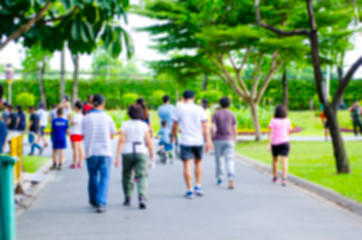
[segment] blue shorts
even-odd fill
[[[66,147],[66,141],[60,141],[54,140],[53,143],[53,149],[66,149],[67,145]]]
[[[185,161],[186,160],[190,160],[197,159],[201,160],[202,159],[203,151],[203,146],[189,146],[181,145],[180,148],[181,149],[180,156],[181,160]]]
[[[44,129],[45,131],[45,126],[41,126],[40,129],[40,136],[44,136],[45,134]]]
[[[165,147],[165,151],[169,151],[173,149],[173,148],[172,144],[168,143],[164,143],[163,141],[160,141],[158,145],[160,146],[164,145]]]

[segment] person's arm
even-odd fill
[[[205,145],[205,150],[206,152],[210,151],[213,147],[210,135],[209,126],[207,121],[203,121],[202,124],[202,131],[204,135],[206,144]]]
[[[237,140],[237,126],[235,123],[233,126],[233,136],[235,143]]]
[[[16,127],[18,127],[20,122],[20,116],[17,115],[16,118]]]
[[[272,140],[273,129],[270,128],[269,131],[270,129],[268,136],[268,140],[267,149],[270,153],[271,150]]]
[[[118,168],[120,164],[120,156],[125,142],[126,136],[125,132],[123,131],[120,132],[120,137],[118,141],[116,153],[115,163],[115,167]]]
[[[176,122],[174,122],[172,127],[171,142],[172,143],[176,142],[175,141],[175,138],[177,133],[178,127],[178,123]]]
[[[30,130],[33,125],[33,120],[31,118],[28,126],[28,130],[30,131]]]
[[[110,120],[110,134],[111,132],[110,137],[111,139],[115,139],[114,138],[115,133],[116,135],[117,129],[113,120],[110,116],[109,118]]]
[[[155,163],[154,155],[153,150],[152,138],[151,137],[149,132],[147,130],[145,134],[146,144],[147,146],[149,151],[149,155],[151,160],[151,167],[153,167]]]
[[[149,126],[150,137],[152,138],[153,136],[153,132],[151,120],[151,116],[149,114],[148,119],[149,117],[149,122],[148,126]]]

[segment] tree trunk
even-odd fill
[[[287,70],[285,66],[283,75],[282,79],[283,91],[283,103],[286,107],[288,110],[288,87]]]
[[[202,87],[202,90],[205,91],[207,90],[208,76],[206,75],[204,75]]]
[[[64,46],[61,52],[61,62],[60,79],[60,100],[61,102],[65,95],[65,49]]]
[[[249,104],[251,111],[252,115],[252,119],[255,132],[255,139],[256,141],[260,141],[262,140],[262,136],[260,124],[259,119],[257,108],[258,106],[259,105],[252,101],[247,103]]]
[[[314,73],[314,78],[316,83],[318,95],[320,100],[324,105],[325,112],[329,125],[329,127],[333,144],[335,158],[337,171],[339,173],[350,173],[349,163],[345,149],[337,120],[336,109],[334,109],[329,102],[328,97],[329,96],[325,96],[325,89],[323,85],[323,78],[320,61],[319,54],[319,50],[318,33],[316,24],[314,16],[313,7],[311,1],[307,1],[308,8],[309,20],[311,31],[309,35],[312,53],[312,58]]]
[[[339,83],[340,85],[343,80],[343,68],[339,66],[338,68],[337,66],[338,77]],[[344,103],[344,94],[342,94],[341,98],[340,96],[339,104]]]
[[[328,104],[324,106],[325,112],[327,119],[331,136],[334,150],[334,154],[336,161],[337,172],[340,173],[350,173],[349,161],[348,160],[344,144],[341,133],[340,128],[337,117],[337,110],[333,109],[332,105]]]
[[[41,96],[41,101],[44,106],[45,110],[47,108],[46,95],[44,84],[44,77],[46,66],[46,60],[44,59],[42,63],[42,65],[39,72],[39,84]]]
[[[76,53],[76,55],[72,55],[72,59],[74,68],[73,77],[73,103],[75,103],[78,99],[78,92],[79,68],[79,57]]]

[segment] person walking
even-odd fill
[[[55,118],[52,122],[51,126],[52,132],[51,134],[53,146],[53,165],[50,170],[61,170],[63,162],[64,156],[64,149],[66,149],[67,148],[66,137],[68,131],[69,125],[68,120],[64,119],[63,117],[64,111],[63,113],[63,108],[59,108],[57,111],[57,118]]]
[[[115,165],[118,168],[120,164],[120,156],[122,152],[122,177],[123,189],[125,197],[124,205],[130,207],[133,187],[132,174],[134,170],[137,178],[139,205],[139,209],[145,209],[147,202],[147,188],[148,184],[147,175],[148,162],[147,149],[151,160],[151,166],[154,165],[153,147],[148,125],[143,120],[144,115],[142,107],[137,104],[132,104],[128,110],[128,114],[131,120],[129,120],[123,123],[120,132],[120,136],[117,147]]]
[[[143,115],[142,119],[149,127],[149,132],[150,130],[151,139],[153,136],[153,132],[152,128],[151,119],[146,103],[146,102],[143,98],[139,98],[136,102],[139,106],[140,105],[143,111]]]
[[[65,95],[62,100],[61,105],[60,103],[59,107],[63,108],[63,118],[67,119],[68,120],[70,118],[71,110],[70,97],[67,95]]]
[[[355,136],[358,136],[358,132],[357,128],[359,128],[361,136],[362,134],[362,124],[360,119],[361,111],[361,106],[360,108],[359,103],[357,99],[353,104],[350,109],[352,122],[353,122],[353,127]]]
[[[186,90],[183,94],[184,102],[176,107],[175,113],[173,117],[172,138],[172,143],[174,143],[176,134],[179,126],[181,130],[180,145],[181,150],[180,155],[182,162],[183,160],[184,175],[187,191],[184,196],[188,199],[192,199],[195,193],[198,196],[203,196],[204,192],[201,185],[203,171],[202,164],[202,159],[204,140],[205,138],[205,151],[208,152],[212,147],[206,115],[202,108],[194,103],[195,99],[194,91]],[[191,171],[192,161],[194,159],[196,180],[194,188],[192,188],[192,178]]]
[[[9,131],[13,131],[17,130],[17,114],[15,113],[12,105],[8,105],[9,112],[8,123],[7,127]]]
[[[17,107],[17,130],[20,131],[24,131],[26,127],[26,116],[24,112],[23,111],[22,107],[19,104]]]
[[[40,119],[38,115],[36,114],[35,109],[32,105],[29,109],[30,114],[28,130],[29,130],[28,140],[31,146],[31,150],[29,154],[30,156],[34,155],[35,148],[37,148],[39,151],[39,155],[41,155],[43,150],[39,144],[38,141],[39,140],[38,136],[40,129]]]
[[[74,105],[74,114],[72,118],[70,123],[71,127],[70,134],[70,138],[72,146],[73,152],[73,162],[70,167],[71,168],[73,169],[82,167],[83,156],[83,152],[82,141],[83,138],[81,134],[81,126],[83,118],[83,114],[82,113],[83,107],[81,102],[77,101]]]
[[[9,105],[6,103],[5,102],[2,106],[3,109],[2,114],[2,118],[3,122],[7,127],[8,123],[10,113],[9,110]],[[2,99],[1,100],[2,102]]]
[[[87,101],[85,102],[83,107],[84,113],[85,114],[86,114],[93,109],[93,103],[92,105],[93,99],[93,95],[91,94],[90,93],[87,97]]]
[[[271,121],[268,128],[270,129],[267,148],[270,153],[271,150],[273,158],[272,165],[273,173],[273,177],[272,181],[275,183],[278,183],[278,157],[281,156],[282,166],[282,186],[287,186],[288,161],[288,157],[290,149],[290,143],[289,136],[291,129],[291,123],[287,116],[287,111],[285,105],[281,104],[277,106],[275,112],[274,117]]]
[[[227,97],[222,97],[219,101],[221,109],[214,114],[212,120],[213,128],[213,132],[215,132],[214,141],[215,155],[216,167],[216,171],[217,185],[221,185],[223,181],[223,175],[221,158],[224,157],[227,172],[228,184],[228,189],[234,189],[234,184],[235,172],[234,161],[235,145],[237,134],[237,129],[236,118],[234,113],[228,109],[230,105],[230,99]]]
[[[56,117],[57,119],[57,115],[58,105],[56,104],[54,104],[52,110],[50,112],[49,116],[50,124]]]
[[[168,95],[164,95],[162,99],[163,103],[158,109],[158,115],[160,119],[160,129],[162,129],[163,123],[164,122],[166,122],[167,127],[169,130],[170,134],[169,138],[171,141],[171,134],[173,122],[172,119],[173,116],[175,111],[175,107],[170,103],[170,98]],[[176,135],[175,140],[175,152],[177,156],[179,156],[178,147],[178,139]]]
[[[81,132],[84,140],[85,152],[89,177],[88,190],[90,204],[95,207],[97,212],[102,213],[106,210],[108,196],[110,175],[112,156],[112,140],[116,130],[115,124],[111,117],[104,112],[105,104],[105,99],[101,94],[96,94],[93,98],[93,103],[94,109],[89,112],[83,119],[81,125]]]
[[[49,145],[48,144],[45,134],[45,130],[48,124],[48,117],[49,119],[48,113],[45,108],[44,104],[42,103],[40,103],[38,107],[37,114],[39,116],[40,120],[40,132],[39,136],[40,136],[39,142],[43,141],[44,145],[43,144],[43,148],[45,148]]]

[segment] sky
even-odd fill
[[[141,72],[145,73],[149,71],[146,62],[149,61],[162,59],[166,57],[149,47],[152,43],[151,36],[145,32],[140,32],[136,30],[138,28],[152,25],[158,22],[154,21],[154,20],[133,14],[128,14],[128,25],[123,24],[124,28],[128,30],[134,42],[135,48],[135,54],[134,59]],[[20,44],[11,43],[0,53],[0,64],[12,63],[15,68],[21,68],[21,62],[24,58],[24,50]],[[348,67],[362,55],[362,32],[354,34],[352,41],[354,43],[355,49],[346,53],[345,60],[345,68],[348,69]],[[80,70],[91,70],[92,56],[85,54],[80,56]],[[60,52],[55,52],[50,62],[51,69],[60,70]],[[66,71],[72,71],[73,67],[69,51],[66,51]],[[362,78],[362,68],[358,68],[360,69],[355,73],[354,78]],[[141,0],[132,0],[131,3],[136,4]],[[127,61],[124,53],[120,58]]]

